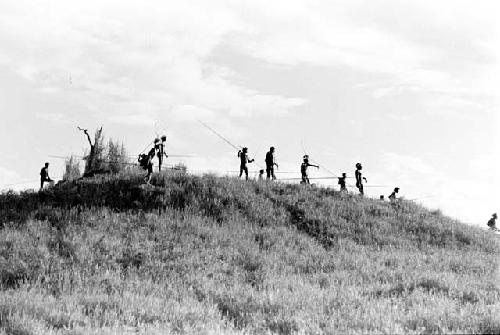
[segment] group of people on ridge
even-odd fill
[[[275,147],[272,146],[266,154],[265,159],[266,169],[259,170],[258,180],[264,180],[264,172],[266,172],[266,180],[276,180],[275,167],[279,168],[275,158]],[[247,146],[238,151],[237,156],[240,160],[239,179],[245,174],[245,179],[248,180],[249,176],[248,164],[253,163],[255,159],[249,157],[248,151]],[[310,184],[310,181],[308,173],[308,168],[311,167],[319,168],[319,165],[311,164],[309,160],[309,156],[307,154],[303,156],[303,161],[300,166],[301,178],[301,184]],[[357,162],[355,174],[356,180],[356,186],[362,196],[364,194],[363,185],[367,180],[362,174],[362,165]],[[341,192],[347,192],[346,181],[346,173],[342,173],[342,177],[338,177],[338,182]],[[394,192],[388,197],[391,199],[396,199],[396,194],[400,188],[396,188]]]
[[[154,144],[147,154],[140,154],[138,160],[140,166],[147,171],[144,181],[149,184],[153,173],[153,159],[157,156],[159,165],[157,170],[161,171],[163,162],[163,158],[168,158],[165,149],[166,136],[164,135],[159,138],[155,138],[153,142]],[[275,147],[270,147],[269,151],[266,153],[265,160],[266,167],[265,171],[267,180],[276,180],[275,167],[279,168],[275,158]],[[244,172],[246,181],[249,177],[248,163],[252,163],[256,160],[248,156],[248,147],[244,147],[236,154],[240,160],[240,165],[239,178],[241,178]],[[309,155],[304,155],[300,168],[301,176],[301,184],[310,184],[308,173],[308,168],[311,167],[319,168],[321,166],[309,163]],[[355,177],[356,181],[355,185],[361,195],[364,195],[364,189],[363,185],[368,180],[363,176],[361,163],[356,163]],[[53,183],[48,171],[49,165],[47,161],[40,172],[40,189],[43,189],[45,183]],[[342,177],[338,177],[338,182],[341,192],[347,192],[346,181],[346,173],[342,173]],[[493,213],[492,218],[486,223],[491,230],[498,231],[496,224],[497,214]],[[396,201],[399,187],[396,187],[388,197],[391,202]],[[259,170],[259,180],[264,180],[264,169]],[[384,199],[383,194],[380,199]]]

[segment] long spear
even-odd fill
[[[227,139],[215,130],[209,126],[205,123],[200,120],[197,121],[213,133],[224,141],[232,147],[237,150],[241,150],[241,146],[237,146],[232,143]]]
[[[232,143],[226,138],[214,129],[209,126],[205,123],[200,120],[198,120],[198,122],[217,136],[232,147],[237,150],[241,150],[242,147],[241,146],[237,146]],[[254,158],[255,163],[258,167],[262,168],[262,166],[258,163],[257,163]]]

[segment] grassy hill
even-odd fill
[[[406,201],[395,204],[346,195],[327,189],[277,183],[249,182],[211,176],[196,177],[183,174],[155,174],[151,186],[142,185],[138,173],[64,183],[43,192],[5,193],[0,196],[0,333],[22,335],[39,334],[273,334],[401,333],[408,334],[437,333],[500,333],[500,299],[499,244],[497,237]]]

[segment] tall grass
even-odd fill
[[[397,205],[341,194],[332,190],[265,182],[247,182],[212,176],[195,177],[180,173],[155,174],[151,186],[141,185],[141,176],[133,173],[69,182],[39,193],[3,194],[0,198],[0,327],[6,334],[166,334],[170,333],[235,334],[438,333],[500,333],[500,295],[498,262],[499,246],[494,237],[409,202],[402,202]]]

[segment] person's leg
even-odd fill
[[[245,172],[245,179],[248,180],[248,168],[246,165],[244,170]]]
[[[271,177],[271,169],[270,167],[266,167],[267,180],[269,180]]]
[[[360,184],[359,189],[361,195],[365,195],[364,194],[363,184]]]
[[[146,183],[148,183],[149,185],[152,176],[153,170],[153,165],[154,164],[150,163],[148,165],[148,172],[146,178]]]
[[[40,189],[43,189],[44,181],[42,178],[40,184],[40,186],[41,184]]]
[[[276,178],[274,170],[274,166],[272,167],[271,168],[271,174],[272,180],[276,180]]]
[[[240,169],[239,178],[241,178],[244,170],[244,166],[240,166]]]

